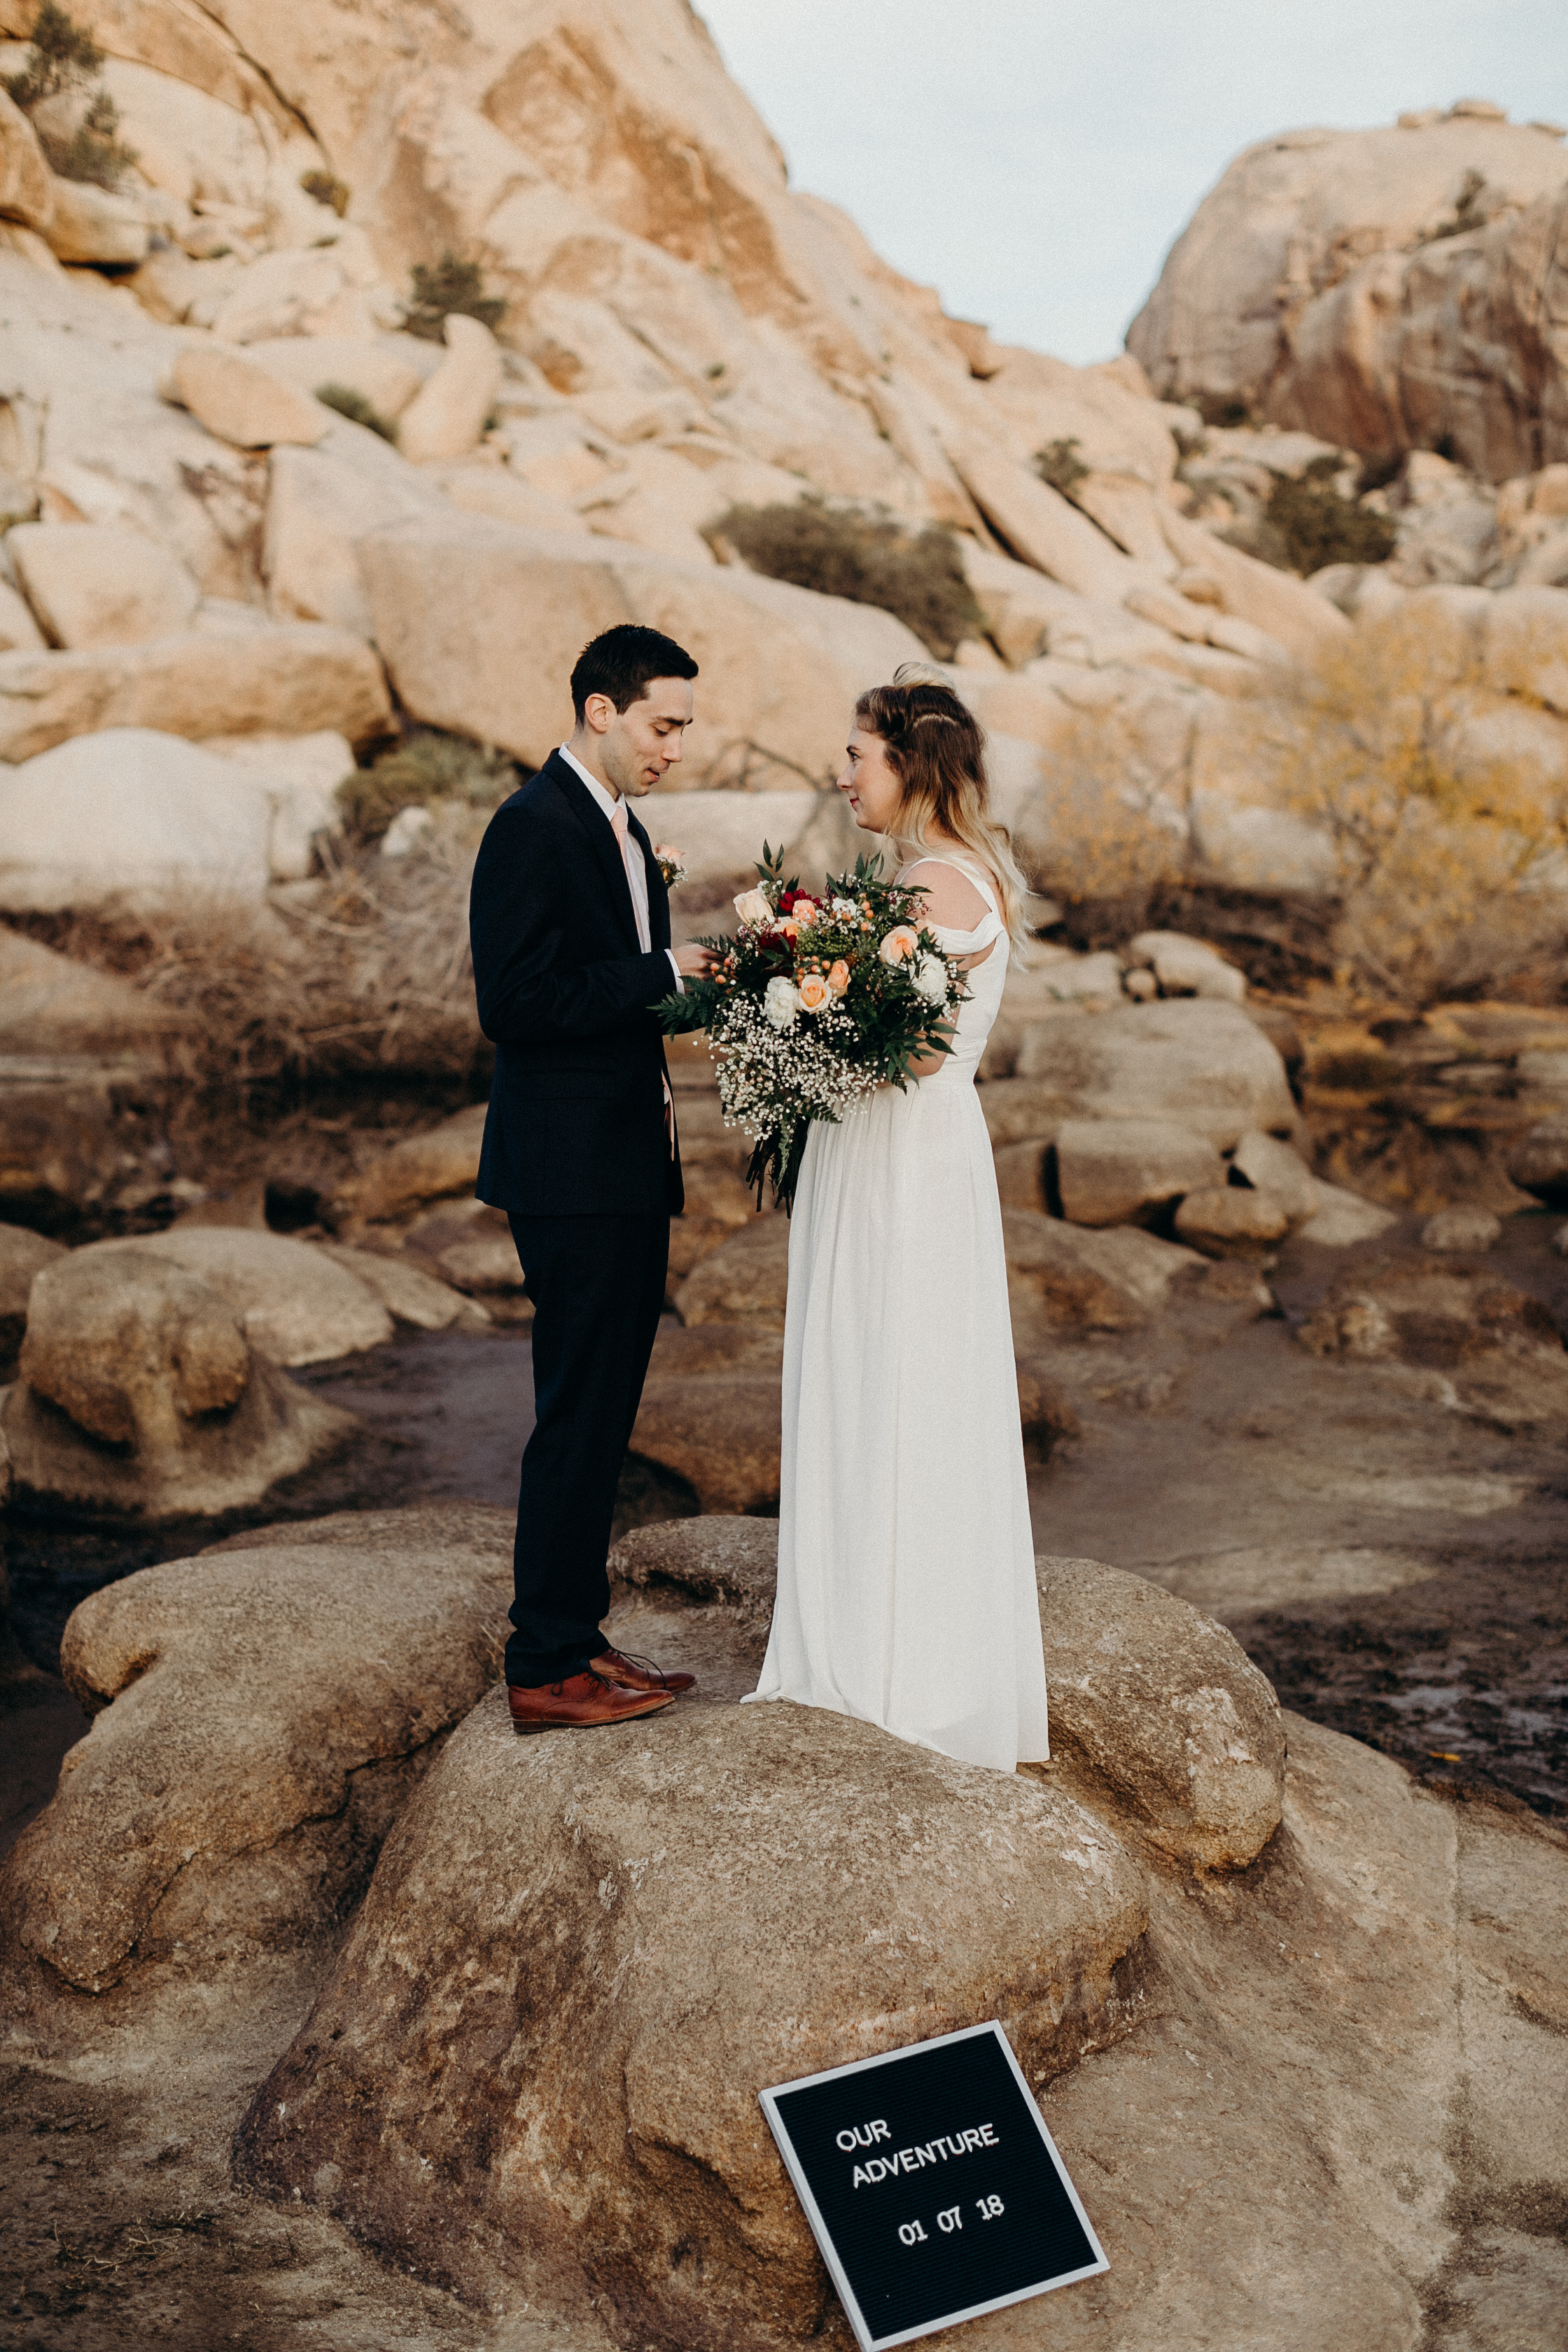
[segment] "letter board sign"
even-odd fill
[[[763,2091],[762,2105],[863,2352],[876,2352],[1105,2271],[1110,2266],[999,2023],[993,2021]]]

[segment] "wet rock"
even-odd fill
[[[163,1234],[93,1245],[92,1256],[110,1265],[121,1251],[153,1256],[182,1268],[220,1297],[232,1311],[248,1343],[273,1363],[289,1367],[324,1361],[384,1344],[393,1334],[392,1317],[366,1279],[310,1244],[265,1231],[181,1224]]]
[[[757,1330],[781,1332],[784,1328],[788,1263],[789,1223],[784,1217],[757,1217],[700,1262],[675,1294],[676,1311],[688,1328],[713,1321],[747,1323]]]
[[[379,1540],[284,1542],[164,1563],[103,1588],[75,1611],[62,1643],[62,1672],[93,1726],[64,1760],[58,1794],[13,1850],[0,1874],[0,1938],[37,1987],[98,1993],[159,1961],[205,1973],[258,1948],[281,1948],[329,1928],[363,1890],[384,1832],[448,1731],[493,1680],[511,1577],[496,1553],[474,1552],[416,1515],[382,1514]]]
[[[161,1521],[252,1507],[276,1485],[338,1449],[359,1426],[356,1418],[303,1391],[251,1349],[232,1308],[216,1291],[165,1256],[133,1246],[81,1249],[43,1269],[32,1285],[18,1381],[0,1401],[0,1427],[13,1460],[18,1493],[29,1501],[92,1518]]]
[[[1252,1131],[1241,1138],[1232,1157],[1231,1167],[1251,1187],[1268,1192],[1279,1202],[1294,1223],[1316,1215],[1321,1206],[1317,1184],[1304,1160],[1290,1144],[1265,1132]]]
[[[12,1379],[26,1327],[28,1298],[36,1274],[68,1254],[63,1245],[26,1228],[0,1223],[0,1383]]]
[[[1176,1122],[1226,1151],[1250,1129],[1289,1134],[1297,1118],[1283,1065],[1273,1046],[1239,1006],[1205,998],[1125,1006],[1092,1016],[1038,1023],[1026,1036],[1017,1057],[1017,1076],[1032,1082],[1060,1117],[1152,1119]]]
[[[1530,1131],[1509,1150],[1506,1162],[1508,1175],[1514,1183],[1550,1207],[1568,1207],[1568,1120],[1557,1119],[1542,1123]]]
[[[1188,1194],[1176,1211],[1174,1227],[1182,1241],[1213,1258],[1264,1258],[1289,1234],[1290,1216],[1283,1201],[1270,1191],[1225,1183]]]
[[[1483,1252],[1495,1246],[1502,1235],[1501,1221],[1489,1211],[1457,1205],[1438,1212],[1425,1223],[1420,1236],[1423,1247],[1438,1252]]]
[[[20,583],[55,646],[71,648],[129,646],[184,630],[191,622],[201,597],[196,581],[175,554],[142,532],[113,525],[40,523],[20,524],[5,536]]]
[[[311,446],[327,434],[331,415],[321,404],[238,352],[195,346],[182,352],[173,371],[173,384],[179,399],[210,433],[236,446],[247,449],[268,447],[279,444]]]
[[[1296,1336],[1315,1355],[1381,1365],[1407,1391],[1507,1431],[1556,1425],[1568,1417],[1568,1355],[1554,1318],[1541,1302],[1490,1275],[1462,1265],[1435,1266],[1427,1257],[1405,1257],[1348,1274],[1335,1283]]]
[[[390,2257],[488,2299],[526,2278],[591,2279],[640,2343],[748,2342],[815,2334],[829,2316],[832,2292],[756,2103],[762,2086],[996,2015],[1005,2018],[1026,2073],[1037,2081],[1121,2036],[1135,2011],[1134,1951],[1146,1916],[1140,1871],[1086,1810],[1049,1786],[955,1764],[847,1718],[792,1706],[675,1707],[652,1724],[582,1738],[516,1739],[497,1693],[456,1733],[385,1846],[371,1894],[310,2017],[251,2105],[236,2145],[243,2181],[341,2214]],[[553,1923],[544,1944],[527,1923]]]
[[[1201,1871],[1239,1869],[1252,1863],[1279,1825],[1286,1738],[1276,1693],[1226,1628],[1151,1582],[1098,1562],[1042,1558],[1037,1562],[1049,1697],[1053,1769],[1075,1795],[1110,1807],[1120,1826],[1131,1822],[1158,1851]]]
[[[1056,1164],[1063,1215],[1073,1223],[1098,1227],[1152,1222],[1186,1193],[1223,1184],[1226,1173],[1217,1150],[1206,1139],[1173,1122],[1109,1118],[1101,1120],[1068,1120],[1059,1128],[1056,1140]]]

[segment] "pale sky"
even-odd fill
[[[1387,124],[1402,110],[1481,96],[1505,106],[1513,119],[1568,121],[1568,12],[1563,0],[696,0],[730,67],[787,153],[794,184],[843,205],[889,262],[939,289],[950,312],[984,320],[999,336],[1085,363],[1114,353],[1191,211],[1238,149],[1283,128]]]

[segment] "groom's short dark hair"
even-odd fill
[[[589,695],[601,694],[612,699],[618,713],[624,713],[634,701],[643,698],[649,681],[659,677],[695,678],[699,673],[696,662],[678,643],[656,630],[637,625],[619,625],[599,635],[583,650],[572,673],[571,689],[576,720],[583,721]]]

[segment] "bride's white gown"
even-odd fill
[[[946,857],[983,895],[991,911],[973,931],[937,930],[948,955],[994,951],[972,970],[951,1056],[909,1089],[880,1088],[865,1113],[810,1129],[792,1220],[783,1386],[783,1444],[777,1596],[756,1700],[786,1699],[849,1715],[954,1758],[1006,1770],[1048,1756],[1047,1695],[998,1197],[990,1143],[973,1079],[1001,1001],[1009,948],[991,885],[969,860]]]

